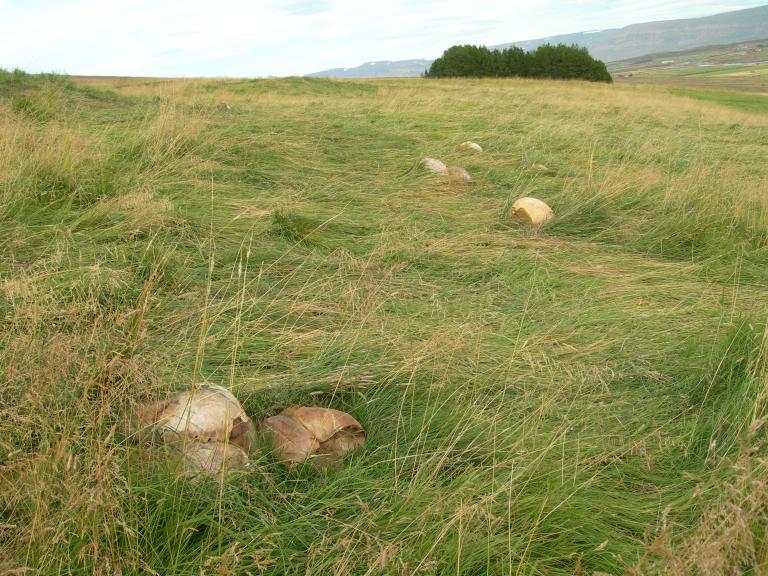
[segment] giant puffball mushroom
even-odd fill
[[[360,423],[350,415],[337,410],[319,407],[307,407],[291,406],[278,415],[268,418],[260,424],[260,430],[270,438],[275,455],[286,463],[293,464],[300,463],[314,457],[320,465],[326,465],[341,460],[347,454],[365,443],[366,435]]]
[[[525,197],[516,201],[511,208],[511,213],[518,221],[527,226],[534,228],[538,228],[554,217],[554,212],[546,203],[536,198],[529,197]]]
[[[293,419],[282,414],[270,417],[260,424],[260,430],[270,436],[274,453],[282,460],[289,463],[301,463],[317,452],[319,443],[312,433],[302,425]]]
[[[447,174],[450,180],[457,181],[470,182],[471,178],[467,170],[462,167],[456,166],[451,166],[447,168]]]
[[[138,413],[138,422],[141,429],[148,429],[158,433],[164,441],[186,439],[201,443],[220,442],[235,444],[247,452],[251,447],[254,440],[255,430],[252,422],[243,409],[239,402],[230,391],[222,387],[213,385],[203,385],[190,391],[180,393],[169,399],[141,408]]]
[[[245,451],[238,445],[224,442],[201,443],[197,442],[188,442],[181,447],[185,471],[193,475],[200,473],[215,475],[245,466],[248,462],[248,457]]]
[[[458,146],[458,151],[468,151],[483,152],[483,148],[478,144],[474,142],[470,141],[465,141]]]
[[[446,165],[441,161],[437,159],[427,157],[421,160],[420,165],[424,167],[428,171],[440,175],[448,175],[448,169]]]

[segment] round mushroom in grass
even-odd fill
[[[469,174],[465,168],[458,166],[449,166],[447,169],[447,175],[450,180],[454,182],[470,182],[471,178]]]
[[[224,442],[211,442],[207,443],[191,442],[184,443],[182,440],[168,445],[181,455],[185,473],[193,476],[201,473],[209,475],[215,475],[247,466],[249,461],[247,453],[238,445]]]
[[[365,443],[366,437],[364,429],[356,419],[347,413],[332,409],[319,407],[307,407],[291,406],[278,415],[270,417],[263,421],[259,427],[271,443],[275,457],[290,465],[294,465],[310,460],[322,467],[339,463],[348,454]]]
[[[149,433],[183,456],[186,469],[213,474],[225,469],[243,465],[249,460],[247,455],[255,440],[255,427],[234,395],[222,386],[202,385],[191,390],[179,393],[167,399],[141,406],[136,414],[139,435]]]
[[[459,151],[477,152],[479,153],[483,152],[483,148],[477,143],[470,141],[465,141],[458,146]]]
[[[530,197],[525,197],[516,201],[510,209],[511,216],[520,223],[530,229],[537,230],[543,225],[554,217],[554,212],[546,203],[536,198]]]
[[[430,172],[434,174],[441,175],[448,175],[448,168],[445,163],[437,159],[433,158],[426,157],[421,160],[420,165],[425,169]]]
[[[420,165],[428,171],[436,175],[445,176],[452,182],[468,182],[472,180],[468,172],[463,167],[457,166],[448,166],[440,160],[432,158],[425,158],[421,160]]]

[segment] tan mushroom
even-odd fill
[[[536,198],[529,197],[525,197],[516,201],[511,208],[511,215],[521,223],[529,227],[538,228],[554,217],[554,212],[546,203]]]
[[[469,174],[465,168],[457,166],[451,166],[447,168],[447,174],[450,180],[457,182],[459,181],[466,182],[470,182],[471,178]]]
[[[319,443],[310,431],[293,419],[283,415],[277,415],[266,419],[260,426],[261,431],[269,434],[272,442],[273,451],[283,460],[289,463],[296,463],[304,461],[317,452]]]
[[[168,399],[141,406],[136,413],[136,421],[139,435],[157,436],[174,451],[181,453],[186,468],[211,473],[241,465],[248,461],[247,453],[251,448],[255,439],[255,429],[253,423],[231,392],[223,387],[212,385],[202,385],[189,391],[180,393]]]
[[[341,460],[345,455],[364,444],[366,436],[361,424],[349,414],[333,409],[317,407],[304,407],[294,406],[288,408],[278,415],[268,418],[260,424],[260,429],[270,438],[274,453],[282,460],[290,464],[300,463],[314,457],[321,466]]]
[[[213,442],[209,443],[189,442],[182,449],[185,471],[189,474],[201,473],[215,475],[237,468],[244,467],[248,462],[248,457],[245,451],[237,445],[223,442]]]
[[[446,165],[441,161],[437,159],[427,157],[421,160],[420,165],[424,167],[428,171],[440,175],[448,175],[448,169]]]
[[[169,399],[150,405],[139,412],[139,424],[144,430],[148,427],[160,434],[163,439],[169,441],[183,437],[200,442],[231,442],[248,451],[251,447],[255,430],[252,422],[243,409],[239,402],[230,391],[220,386],[210,385],[203,385],[190,391],[180,393]]]
[[[474,142],[470,141],[465,141],[458,146],[458,151],[466,151],[483,152],[483,148],[478,144]]]
[[[549,169],[546,165],[539,163],[533,163],[531,167],[531,168],[535,170],[545,172],[543,171],[548,171]]]

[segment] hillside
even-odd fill
[[[656,84],[684,88],[724,90],[768,94],[768,39],[720,46],[712,46],[700,49],[654,54],[614,63],[610,68],[615,78],[618,82],[638,84]],[[761,98],[764,102],[764,107],[768,107],[768,101],[761,96],[745,97],[753,99],[759,105]]]
[[[663,70],[671,70],[694,66],[707,67],[757,65],[768,63],[768,38],[723,45],[708,46],[680,51],[662,52],[649,54],[625,60],[613,62],[608,68],[613,72],[638,70],[643,68]]]
[[[757,40],[768,36],[768,5],[760,7],[723,13],[701,18],[684,19],[636,24],[622,28],[569,34],[531,40],[512,42],[489,47],[501,49],[515,45],[527,50],[533,50],[546,43],[577,44],[588,48],[592,56],[607,62],[617,61],[662,52],[678,51],[715,45]],[[418,76],[431,64],[431,60],[396,62],[381,62],[372,67],[370,62],[357,67],[331,70],[315,73],[310,76],[361,78],[395,76]]]
[[[433,60],[415,59],[415,60],[367,62],[359,66],[348,68],[339,68],[326,70],[306,75],[308,77],[355,78],[396,77],[418,77],[428,69]]]
[[[493,47],[499,48],[515,45],[527,50],[531,50],[545,43],[576,44],[587,47],[592,55],[607,62],[622,60],[654,53],[684,50],[719,44],[728,44],[765,38],[768,32],[768,5],[760,7],[723,13],[701,18],[673,20],[635,24],[622,28],[555,36],[547,38],[511,43]]]
[[[767,115],[669,94],[664,88],[527,80],[421,81],[81,79],[0,74],[0,574],[433,574],[597,575],[734,574],[764,573],[768,498],[766,327],[768,267]],[[334,469],[286,468],[260,443],[250,452],[250,467],[213,480],[180,477],[166,451],[133,435],[129,416],[140,400],[157,399],[204,381],[230,388],[257,422],[293,404],[317,404],[349,411],[368,431],[367,445]],[[513,200],[531,194],[551,204],[557,217],[537,234],[521,229],[507,212]],[[467,168],[473,182],[458,184],[424,173],[415,164],[427,154]],[[483,144],[483,154],[459,153],[456,145],[469,138]]]

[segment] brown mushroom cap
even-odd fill
[[[344,412],[333,409],[318,407],[308,407],[292,406],[283,411],[282,415],[297,421],[310,431],[319,442],[325,442],[340,431],[345,430],[360,432],[364,435],[363,428],[355,418]]]
[[[449,166],[447,169],[447,174],[450,180],[455,181],[471,182],[471,177],[465,168],[458,166]]]
[[[357,448],[365,443],[365,433],[354,433],[347,430],[343,430],[338,433],[321,444],[318,449],[318,453],[323,455],[327,458],[332,459],[340,459]]]
[[[274,450],[278,457],[287,462],[292,463],[302,462],[317,454],[321,464],[340,460],[346,454],[365,443],[365,432],[359,422],[347,413],[328,408],[291,406],[278,415],[268,418],[260,426],[261,430],[270,433]]]
[[[554,217],[554,213],[548,205],[539,199],[530,197],[525,197],[516,201],[513,205],[511,211],[515,218],[519,221],[529,226],[540,226]]]
[[[266,419],[260,426],[261,432],[267,432],[271,437],[273,449],[277,456],[286,462],[293,463],[303,462],[316,452],[319,447],[319,443],[309,430],[293,419],[282,415],[277,415]]]

